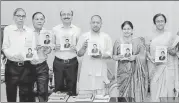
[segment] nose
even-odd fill
[[[23,17],[20,17],[20,20],[23,20]]]

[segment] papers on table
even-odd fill
[[[76,97],[76,101],[93,101],[94,97],[93,94],[80,94]]]
[[[69,95],[66,94],[68,93],[52,93],[49,97],[48,103],[49,102],[66,102],[68,100],[69,96]]]
[[[105,95],[96,95],[93,101],[94,102],[109,102],[110,100],[110,99],[109,95],[103,96]]]

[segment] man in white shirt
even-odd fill
[[[105,60],[108,59],[110,59],[112,54],[112,41],[109,35],[105,33],[100,31],[102,24],[102,20],[100,16],[99,15],[95,15],[91,17],[91,31],[84,34],[79,38],[79,41],[77,45],[78,56],[81,57],[83,56],[80,72],[79,87],[79,93],[81,93],[87,91],[92,91],[93,93],[97,91],[102,92],[98,94],[103,94],[101,95],[105,94],[105,88],[106,84],[108,84],[111,82],[108,80],[107,73],[107,64]],[[88,55],[88,53],[90,49],[88,48],[90,43],[88,42],[96,42],[98,43],[99,51],[99,55]]]
[[[19,92],[20,102],[33,102],[33,90],[32,88],[34,80],[34,72],[35,70],[31,64],[30,61],[25,60],[25,55],[24,51],[25,47],[29,46],[33,48],[34,50],[35,46],[35,42],[34,37],[32,34],[32,30],[24,25],[24,22],[26,17],[26,13],[22,8],[18,8],[14,11],[13,16],[14,24],[10,25],[5,27],[4,31],[4,35],[2,49],[4,52],[8,60],[7,61],[5,68],[6,68],[5,73],[6,91],[7,97],[7,101],[10,102],[16,102],[17,90],[17,85],[19,88]]]
[[[80,34],[80,28],[79,28],[71,23],[73,16],[73,11],[71,10],[63,10],[60,12],[60,16],[63,24],[58,25],[53,28],[54,36],[54,44],[56,45],[55,50],[55,58],[53,64],[55,83],[55,92],[59,91],[61,92],[65,91],[64,80],[66,80],[67,87],[67,91],[69,95],[76,95],[77,74],[78,70],[78,64],[76,48],[76,44],[78,40],[78,38]],[[70,50],[63,50],[64,44],[63,44],[66,39],[64,38],[69,38],[71,43],[70,44]]]
[[[44,41],[44,39],[41,43],[41,39],[46,36],[46,34],[50,33],[50,30],[49,32],[43,28],[45,21],[45,15],[41,12],[37,12],[33,14],[32,19],[33,24],[34,28],[34,34],[36,41],[36,46],[37,54],[38,58],[33,60],[31,61],[33,62],[31,62],[36,70],[36,76],[37,92],[38,98],[40,102],[46,102],[48,99],[48,89],[49,73],[49,68],[47,62],[47,58],[49,53],[51,53],[51,46],[45,46],[43,45]]]

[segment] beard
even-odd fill
[[[96,27],[95,26],[92,30],[95,32],[99,32],[100,30],[100,28]]]

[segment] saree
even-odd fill
[[[130,98],[132,97],[136,102],[140,102],[144,101],[147,94],[148,84],[148,71],[146,67],[146,50],[142,39],[140,38],[133,38],[132,41],[132,54],[135,55],[136,55],[136,59],[133,61],[129,61],[125,60],[121,61],[118,61],[117,74],[117,84],[119,93],[119,97],[126,97]],[[115,44],[114,45],[113,51],[113,55],[119,55],[120,53],[120,44],[124,44],[125,42],[122,40],[116,40]]]
[[[176,83],[176,77],[175,73],[178,68],[178,60],[176,55],[174,56],[173,56],[168,53],[167,56],[167,62],[165,63],[151,63],[150,65],[151,73],[150,77],[151,81],[151,102],[160,102],[160,100],[165,99],[167,99],[167,97],[174,97],[174,90]],[[152,40],[150,46],[150,53],[153,58],[155,57],[155,54],[156,46],[164,46],[171,47],[172,45],[173,40],[174,42],[174,37],[172,36],[170,32],[165,32],[162,34],[160,34],[153,39]]]

